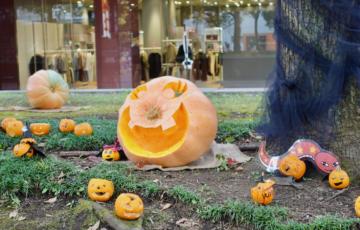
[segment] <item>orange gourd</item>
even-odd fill
[[[355,206],[354,204],[355,212],[357,217],[360,217],[360,195],[355,201]]]
[[[191,82],[187,80],[171,77],[160,77],[136,88],[129,94],[119,111],[118,130],[118,137],[126,155],[129,159],[139,165],[150,164],[155,164],[167,167],[182,166],[198,159],[208,151],[215,137],[217,129],[217,116],[215,108],[207,97]]]
[[[330,173],[328,178],[329,184],[332,188],[339,190],[343,189],[349,186],[350,182],[350,179],[347,173],[338,166],[337,168]]]
[[[51,125],[47,123],[34,123],[30,125],[30,129],[32,134],[39,136],[41,136],[49,134],[51,127]]]
[[[275,182],[271,180],[268,180],[262,183],[258,183],[255,187],[251,188],[251,194],[252,200],[256,203],[263,205],[267,205],[271,203],[273,199],[275,194],[274,191],[273,186],[275,183]]]
[[[23,124],[21,121],[15,120],[16,121],[11,121],[7,122],[6,127],[6,131],[7,135],[12,136],[10,137],[14,137],[21,136],[23,134],[23,130],[22,129],[24,125]]]
[[[92,126],[88,123],[83,123],[76,125],[74,129],[74,134],[77,136],[88,136],[92,134],[93,132]]]
[[[112,196],[114,192],[114,187],[113,182],[108,180],[94,178],[90,180],[88,186],[88,195],[91,200],[96,201],[105,202],[111,199]]]
[[[68,98],[69,92],[69,88],[67,84],[63,79],[61,75],[54,71],[50,70],[40,70],[35,73],[28,79],[27,86],[26,91],[27,89],[27,97],[29,102],[32,107],[39,109],[58,109],[62,107],[66,102]]]
[[[16,121],[16,118],[12,117],[8,117],[4,118],[1,122],[1,128],[5,131],[6,131],[6,127],[8,123],[12,121]]]
[[[129,220],[135,220],[139,218],[140,218],[143,213],[144,207],[142,199],[137,195],[136,194],[128,193],[123,193],[116,199],[115,206],[115,211],[116,215],[122,219]]]
[[[66,133],[73,132],[76,124],[74,120],[70,119],[62,119],[59,124],[59,129],[61,132]]]
[[[294,155],[289,155],[281,159],[281,160],[279,164],[279,171],[284,175],[293,177],[296,180],[300,180],[304,175],[306,171],[306,164],[296,156]]]

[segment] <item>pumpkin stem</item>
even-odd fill
[[[161,113],[160,108],[157,107],[153,107],[147,111],[146,115],[147,119],[152,120],[158,119],[161,118]]]

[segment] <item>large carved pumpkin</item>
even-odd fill
[[[28,100],[32,107],[40,109],[56,109],[60,108],[64,105],[68,98],[69,90],[67,83],[63,79],[60,74],[54,71],[50,70],[41,70],[33,74],[29,79],[27,83],[27,94]]]
[[[215,108],[207,97],[191,82],[187,80],[170,77],[160,77],[136,88],[129,94],[119,112],[118,131],[118,137],[121,144],[127,157],[138,165],[155,164],[167,167],[171,167],[185,165],[200,158],[209,149],[211,144],[215,137],[217,129],[217,116]]]

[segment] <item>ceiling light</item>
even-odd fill
[[[190,1],[186,1],[187,4],[190,4]]]
[[[249,3],[246,5],[249,7],[252,5]]]
[[[227,7],[225,8],[229,8],[229,4],[224,5]]]
[[[213,3],[216,5],[218,5],[218,2]]]
[[[262,6],[262,3],[259,2],[258,5],[261,6]]]
[[[91,8],[95,7],[93,5],[89,5],[90,9]]]
[[[273,6],[273,2],[270,2],[269,5],[272,6]]]

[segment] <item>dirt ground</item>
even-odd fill
[[[169,188],[177,185],[181,185],[190,190],[195,191],[211,203],[221,203],[227,200],[232,199],[247,201],[251,200],[249,192],[251,187],[255,185],[262,171],[255,152],[247,152],[253,159],[248,163],[241,165],[243,169],[239,171],[232,169],[221,172],[215,169],[174,172],[164,172],[156,170],[147,172],[135,171],[135,173],[140,179],[157,181],[161,187]],[[299,183],[301,189],[291,186],[275,185],[276,196],[272,204],[288,208],[292,219],[306,223],[321,215],[331,214],[343,217],[354,217],[353,207],[355,198],[360,195],[360,187],[353,183],[350,188],[340,193],[329,188],[327,181],[314,172]],[[201,221],[196,213],[196,208],[172,201],[166,200],[145,200],[144,229],[240,229],[228,223],[214,223]],[[38,229],[49,229],[47,222],[57,219],[54,229],[63,229],[70,221],[79,225],[71,225],[77,229],[85,229],[95,223],[96,218],[91,218],[86,222],[84,217],[69,214],[73,208],[69,205],[73,201],[68,198],[60,198],[53,204],[43,204],[48,197],[38,196],[23,199],[18,214],[27,218],[23,221],[8,220],[7,227],[11,226],[15,229],[24,229],[24,224],[28,226],[27,220],[32,220],[32,223],[44,222],[44,225],[37,225]],[[84,168],[89,168],[96,164],[97,160],[93,158],[66,158]],[[0,219],[8,216],[12,210],[2,206],[0,201]],[[109,210],[113,209],[114,198],[110,203],[104,204]],[[167,203],[171,203],[171,207],[165,210],[161,210]],[[185,223],[177,224],[182,218]],[[241,229],[248,229],[248,226],[241,226]],[[109,230],[105,225],[100,226]]]

